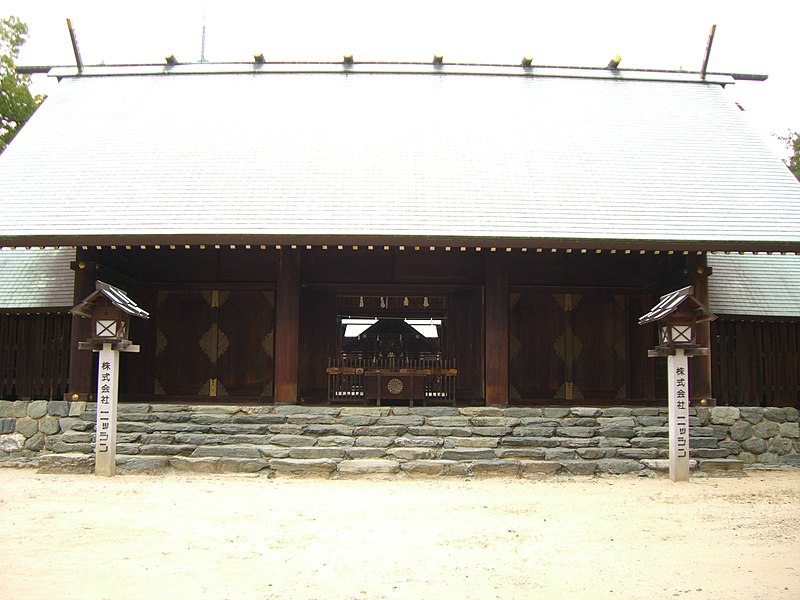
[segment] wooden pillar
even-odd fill
[[[711,403],[712,397],[711,362],[712,358],[710,353],[711,345],[710,322],[703,322],[696,325],[696,334],[697,342],[700,346],[709,348],[709,355],[692,357],[690,366],[691,374],[691,398],[695,401],[707,400]],[[705,253],[701,255],[690,255],[687,259],[687,282],[694,287],[694,297],[707,308],[709,303],[709,293],[708,278],[710,274],[710,270],[707,265],[707,258]]]
[[[299,341],[300,265],[299,254],[296,250],[282,249],[279,261],[276,304],[275,347],[275,402],[286,403],[297,403],[298,395],[298,355]]]
[[[486,405],[508,405],[509,373],[509,307],[508,284],[508,265],[505,253],[489,254],[485,264],[485,359]]]
[[[65,395],[65,400],[72,401],[76,400],[87,401],[92,393],[92,380],[94,360],[93,352],[78,350],[78,343],[86,340],[92,337],[91,320],[73,314],[71,325],[68,384],[70,389]],[[95,284],[97,277],[97,262],[86,260],[79,248],[76,254],[76,260],[71,264],[71,268],[75,271],[73,305],[76,306],[95,290]]]

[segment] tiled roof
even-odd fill
[[[708,264],[713,268],[709,281],[710,309],[717,315],[768,317],[787,317],[800,318],[800,256],[795,255],[711,254],[708,258]]]
[[[0,245],[184,243],[402,243],[563,247],[583,244],[609,248],[800,250],[800,185],[748,124],[720,85],[712,83],[472,74],[284,73],[65,77],[0,159]]]
[[[69,263],[75,259],[75,248],[29,248],[1,248],[0,253],[0,312],[39,312],[48,310],[61,311],[73,307],[74,275]]]

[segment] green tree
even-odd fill
[[[30,80],[28,76],[17,73],[15,64],[20,48],[27,38],[28,30],[27,25],[13,16],[0,20],[0,154],[4,151],[8,144],[43,100],[43,96],[33,96],[29,90]]]
[[[776,136],[787,145],[786,146],[792,153],[788,159],[784,159],[785,164],[798,180],[800,182],[800,133],[788,131],[786,136]]]

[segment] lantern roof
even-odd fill
[[[104,282],[98,280],[96,283],[96,290],[84,299],[80,304],[73,308],[70,312],[77,315],[91,318],[100,300],[104,298],[108,300],[114,306],[127,314],[145,319],[149,319],[149,313],[140,308],[137,304],[130,299],[125,291]]]
[[[659,302],[647,313],[639,318],[639,325],[643,325],[649,323],[660,320],[676,312],[680,308],[682,312],[692,312],[695,322],[701,322],[715,320],[716,316],[701,302],[694,295],[694,286],[686,286],[686,287],[676,290],[662,296]]]

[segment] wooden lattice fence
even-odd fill
[[[70,314],[0,314],[0,399],[5,400],[29,399],[34,400],[48,400],[61,399],[68,389],[69,352],[71,319]]]
[[[717,403],[733,405],[791,406],[800,407],[800,322],[784,322],[725,320],[721,319],[712,323],[712,384]]]

